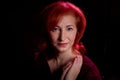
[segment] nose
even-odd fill
[[[64,41],[66,38],[66,34],[64,30],[61,30],[59,36],[59,41]]]

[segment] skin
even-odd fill
[[[50,35],[51,39],[53,45],[57,51],[57,52],[62,53],[60,52],[64,53],[62,52],[67,52],[71,50],[72,50],[72,46],[74,42],[76,36],[77,30],[76,23],[75,25],[76,22],[74,17],[70,15],[64,15],[60,20],[56,26],[57,27],[55,27],[50,31]]]
[[[81,69],[83,61],[82,56],[79,55],[78,54],[74,60],[74,62],[70,61],[65,67],[64,69],[63,67],[63,73],[60,80],[76,80],[77,77]],[[66,68],[66,66],[67,66],[67,67]]]
[[[61,67],[63,68],[63,72],[61,76],[61,79],[59,80],[74,80],[76,79],[78,74],[79,74],[82,64],[82,57],[83,56],[74,54],[72,47],[73,47],[74,41],[77,33],[76,20],[74,16],[70,15],[64,15],[59,21],[57,25],[51,30],[49,32],[49,36],[50,34],[51,41],[55,49],[57,54],[58,54],[57,58],[49,60],[48,61],[49,67],[50,65],[51,73],[53,73],[58,69]]]

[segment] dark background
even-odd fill
[[[114,0],[115,1],[99,0],[67,0],[65,1],[70,1],[74,3],[76,5],[82,8],[86,16],[87,20],[87,26],[85,34],[82,40],[84,44],[87,49],[87,53],[85,54],[88,55],[98,67],[100,71],[102,76],[103,76],[104,80],[118,80],[119,75],[119,71],[120,65],[119,67],[120,62],[119,54],[120,53],[119,48],[119,29],[118,29],[120,25],[119,18],[120,20],[120,9],[119,2]],[[35,20],[35,14],[40,10],[41,10],[47,5],[58,0],[43,0],[45,1],[39,0],[21,0],[19,1],[10,1],[9,5],[8,20],[9,25],[12,26],[12,30],[15,36],[16,52],[16,65],[20,67],[20,66],[23,67],[28,65],[32,60],[34,48],[34,40],[36,37],[36,28],[34,27],[35,23],[34,18]]]

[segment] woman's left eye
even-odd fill
[[[70,27],[66,29],[69,31],[72,31],[74,29]]]

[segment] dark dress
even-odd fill
[[[38,63],[35,63],[34,68],[34,77],[35,75],[34,80],[38,79],[36,80],[59,80],[60,78],[60,76],[62,72],[61,71],[63,70],[60,69],[56,72],[53,74],[51,74],[49,66],[46,59],[42,57],[36,62]],[[86,56],[84,54],[83,59],[83,64],[80,72],[76,80],[102,80],[101,74],[100,73],[98,69],[91,59],[90,59]]]

